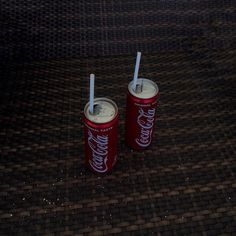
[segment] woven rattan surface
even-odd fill
[[[235,79],[235,52],[219,50],[206,55],[202,52],[201,62],[191,53],[152,54],[143,56],[139,75],[155,80],[160,87],[161,101],[153,146],[144,152],[131,151],[124,143],[124,119],[127,85],[132,77],[135,55],[102,57],[79,60],[66,60],[16,64],[6,68],[6,79],[1,88],[1,130],[0,134],[1,176],[0,229],[1,235],[122,235],[232,235],[236,232],[235,223],[236,214],[235,147],[235,111],[233,107],[233,87]],[[88,75],[91,71],[97,73],[95,96],[108,96],[117,102],[121,116],[119,144],[120,148],[119,159],[116,167],[110,175],[99,177],[84,168],[83,139],[81,113],[88,98]]]
[[[236,5],[235,0],[134,0],[48,0],[41,1],[14,0],[0,0],[0,54],[4,61],[18,60],[19,61],[57,58],[59,59],[63,58],[112,55],[119,55],[135,53],[138,49],[145,53],[158,52],[162,52],[181,51],[195,47],[205,46],[209,49],[214,49],[235,47],[236,19]]]
[[[236,235],[236,163],[235,112],[236,43],[235,39],[236,27],[235,0],[192,0],[188,1],[156,0],[47,0],[41,1],[11,0],[1,0],[0,5],[0,77],[0,235],[131,235]],[[97,176],[85,169],[84,164],[82,110],[88,99],[88,77],[90,73],[96,73],[96,96],[106,96],[111,98],[119,105],[120,117],[119,160],[113,172],[105,177]],[[140,71],[140,76],[152,79],[159,84],[161,98],[153,143],[150,149],[143,152],[135,152],[126,147],[124,140],[124,125],[125,103],[128,83],[132,78],[136,53],[139,50],[143,52]]]

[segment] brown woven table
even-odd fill
[[[223,65],[231,65],[232,61],[218,55],[214,61],[214,70],[204,68],[186,55],[178,53],[169,55],[163,54],[143,56],[140,75],[157,80],[161,93],[161,101],[154,142],[149,150],[139,153],[128,149],[124,142],[124,119],[127,85],[133,74],[134,56],[103,57],[98,59],[66,60],[37,63],[25,63],[11,67],[11,76],[16,79],[6,82],[1,109],[1,207],[0,218],[2,235],[27,234],[37,235],[50,233],[70,235],[77,234],[111,235],[113,233],[128,233],[137,235],[168,234],[188,235],[203,232],[214,234],[235,232],[235,138],[233,134],[235,126],[234,120],[235,116],[232,99],[233,92],[231,85],[234,79],[232,73],[222,75]],[[96,87],[96,96],[111,96],[117,103],[121,114],[120,131],[120,151],[118,163],[112,174],[102,177],[97,176],[84,169],[83,138],[81,112],[88,99],[88,74],[91,70],[97,74]]]
[[[36,3],[7,1],[2,7],[0,22],[3,26],[0,50],[1,54],[0,115],[0,235],[148,235],[236,235],[236,184],[235,91],[236,60],[235,33],[235,1],[179,1],[144,1],[138,0],[120,1],[56,1],[34,2]],[[110,97],[118,104],[120,115],[119,157],[117,165],[112,173],[103,177],[95,175],[85,168],[84,163],[82,111],[88,99],[89,77],[90,72],[96,74],[96,97]],[[136,152],[129,149],[124,142],[125,103],[128,83],[132,79],[136,53],[140,49],[143,54],[139,76],[155,80],[160,88],[161,99],[152,147],[144,152]]]

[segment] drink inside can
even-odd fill
[[[117,158],[118,129],[118,109],[116,105],[112,100],[105,98],[95,98],[94,101],[94,111],[92,115],[89,109],[89,103],[86,104],[84,111],[84,119],[85,127],[84,125],[85,143],[85,147],[86,163],[94,172],[99,173],[105,173],[111,171],[116,162]]]
[[[128,91],[126,113],[126,141],[128,145],[132,148],[137,150],[141,150],[147,148],[151,143],[153,135],[153,131],[156,115],[157,104],[159,97],[159,90],[157,84],[149,79],[139,78],[135,89],[133,87],[133,81],[130,82],[128,86]]]

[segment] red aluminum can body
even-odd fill
[[[158,103],[160,95],[157,85],[155,85],[157,90],[154,96],[149,98],[142,98],[138,97],[131,93],[129,87],[128,90],[126,109],[126,132],[125,136],[127,145],[136,150],[143,150],[149,147],[152,141],[155,121],[156,119]]]
[[[101,123],[97,123],[92,121],[88,119],[84,111],[84,135],[85,143],[84,141],[85,148],[86,166],[90,168],[94,172],[100,174],[104,174],[110,172],[113,168],[117,161],[118,149],[118,126],[119,118],[118,109],[115,104],[116,109],[116,113],[113,118],[109,122]],[[113,103],[110,99],[100,98]],[[96,104],[96,98],[95,101]]]

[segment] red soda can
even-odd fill
[[[142,150],[148,148],[152,142],[153,132],[156,116],[156,112],[158,104],[159,97],[159,90],[157,84],[150,80],[141,78],[137,80],[136,91],[134,91],[133,86],[133,81],[130,82],[128,86],[127,104],[126,109],[126,143],[132,148],[136,150]]]
[[[115,164],[117,160],[118,128],[118,121],[119,117],[117,105],[111,100],[106,98],[95,98],[94,101],[94,110],[93,114],[90,113],[89,108],[89,103],[86,104],[84,110],[84,128],[85,148],[86,164],[92,171],[100,174],[110,172]]]

